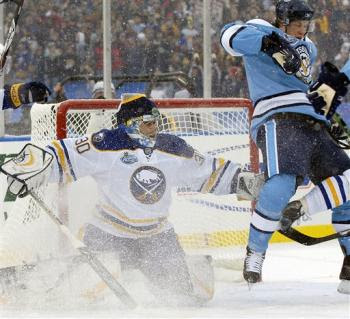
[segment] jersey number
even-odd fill
[[[85,152],[90,150],[89,138],[88,137],[84,137],[75,141],[76,149],[76,151],[80,154],[84,153]]]

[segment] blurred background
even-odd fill
[[[11,59],[10,64],[11,70],[5,77],[5,83],[22,82],[36,80],[46,83],[53,91],[51,102],[57,102],[69,98],[91,98],[94,84],[103,73],[102,0],[26,0],[17,33],[10,51]],[[182,72],[191,82],[190,96],[203,97],[203,0],[112,0],[111,21],[112,53],[112,75],[115,87],[117,79],[125,76],[148,75],[173,72]],[[258,17],[274,23],[274,0],[211,0],[211,20],[212,97],[248,97],[248,90],[241,58],[234,58],[225,53],[219,42],[220,31],[224,24],[234,21],[245,21]],[[319,59],[312,72],[317,76],[319,65],[327,59],[340,67],[349,59],[350,45],[350,30],[349,26],[350,0],[309,0],[315,11],[314,19],[315,29],[309,36],[319,48]],[[5,118],[6,132],[10,134],[30,134],[29,107],[6,112]],[[169,91],[167,86],[153,89],[153,97],[174,97]],[[10,6],[4,6],[4,16],[5,34],[12,18]],[[123,90],[116,89],[115,93],[118,98]],[[66,80],[76,76],[75,82]]]

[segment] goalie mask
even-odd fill
[[[160,114],[154,102],[146,98],[145,94],[123,94],[121,103],[120,103],[117,114],[117,121],[118,125],[124,125],[127,133],[129,137],[137,141],[141,146],[148,147],[154,147],[156,136],[158,132],[158,121],[160,117]]]

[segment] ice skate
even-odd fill
[[[248,247],[247,246],[247,251],[246,256],[244,262],[243,277],[247,282],[250,289],[251,285],[262,281],[262,274],[261,276],[263,262],[265,258],[265,253],[259,253],[252,250]]]
[[[343,265],[339,277],[341,281],[337,289],[338,292],[344,294],[350,294],[350,257],[349,255],[344,257]]]

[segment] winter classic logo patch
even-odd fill
[[[138,160],[137,156],[133,154],[129,154],[128,152],[124,152],[123,156],[119,159],[125,164],[132,164],[138,161]]]
[[[131,192],[135,199],[144,204],[153,204],[157,202],[161,199],[165,192],[166,188],[166,182],[164,174],[158,169],[154,167],[148,166],[144,166],[137,169],[132,175],[130,181],[130,188]]]

